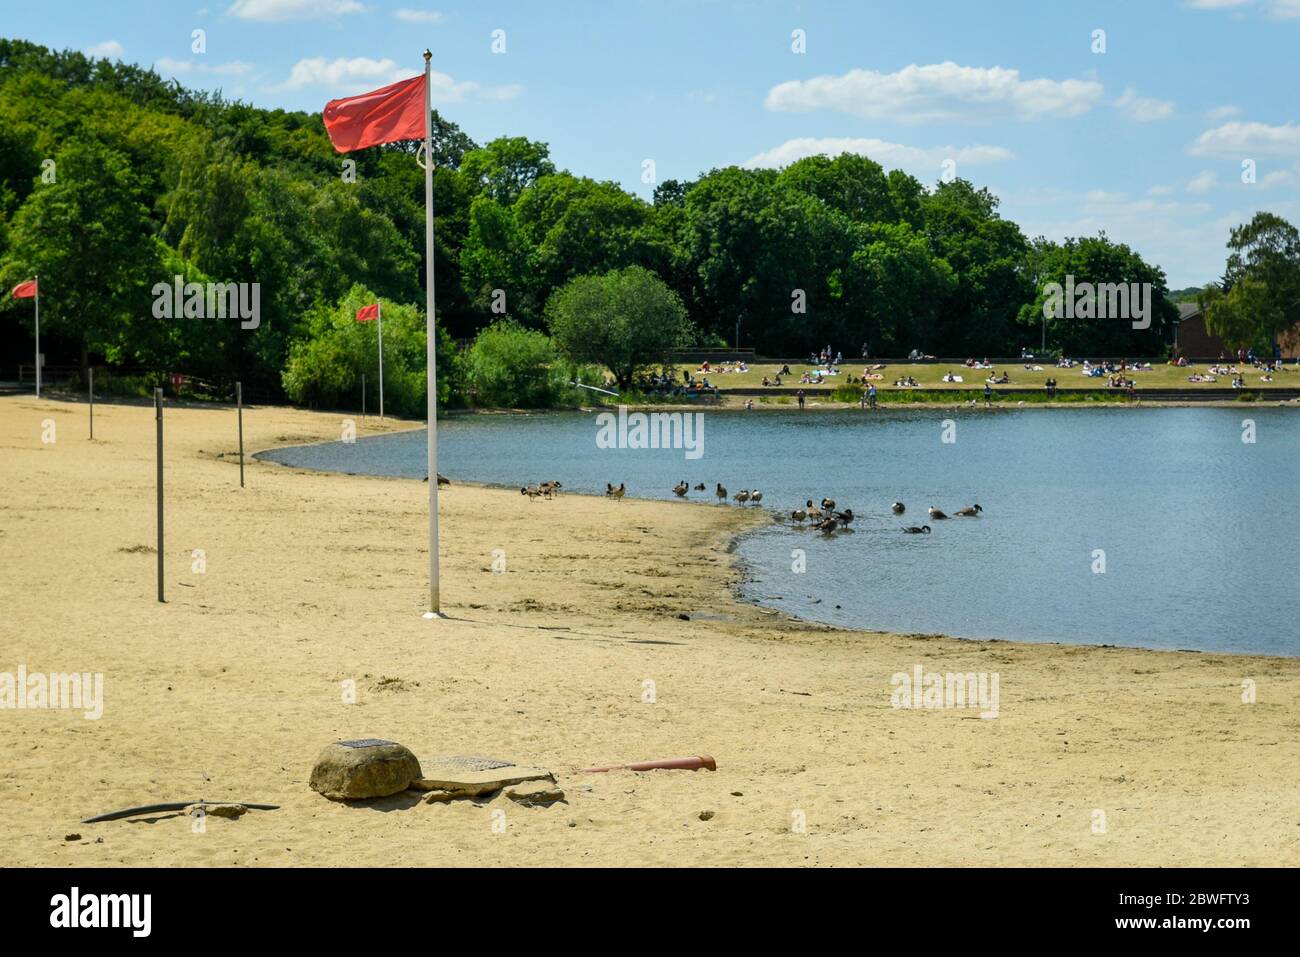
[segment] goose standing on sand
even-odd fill
[[[982,512],[982,507],[975,503],[973,506],[956,510],[955,515],[963,517],[977,517],[980,512]]]
[[[930,534],[931,530],[930,526],[926,525],[918,527],[914,526],[904,528],[903,531],[909,534]]]
[[[891,507],[893,513],[897,515],[901,515],[905,513],[906,507],[904,503],[898,502],[894,502]]]
[[[949,518],[944,512],[933,506],[930,506],[928,511],[929,517],[933,520],[945,520]]]
[[[619,487],[612,489],[610,494],[615,499],[621,501],[625,493],[625,484],[621,482]]]
[[[733,496],[733,498],[738,504],[742,505],[749,500],[750,495],[749,491],[743,489]]]
[[[529,498],[530,502],[533,501],[542,494],[542,492],[539,486],[534,485],[521,488],[521,495],[525,495]]]
[[[750,492],[749,498],[751,505],[755,506],[759,505],[762,499],[762,491],[755,489]]]
[[[720,504],[724,504],[728,494],[728,490],[719,483],[716,484],[715,495],[718,499]]]
[[[690,488],[684,480],[677,485],[673,487],[672,491],[679,497],[684,497]]]

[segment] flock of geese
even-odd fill
[[[856,517],[851,508],[837,509],[835,499],[823,498],[818,506],[810,499],[806,500],[804,507],[793,510],[789,515],[794,524],[830,533],[840,529],[849,530]],[[756,489],[743,489],[730,496],[739,505],[759,505],[763,499],[763,491]],[[685,498],[691,491],[706,491],[704,482],[692,486],[683,480],[671,489],[678,498]],[[956,517],[971,518],[978,517],[983,510],[979,503],[954,511]],[[906,526],[902,529],[905,534],[931,534],[931,525]],[[941,521],[950,519],[947,514],[934,506],[930,506],[927,513],[931,521]],[[720,504],[725,504],[729,494],[727,488],[717,482],[714,494]],[[622,483],[617,489],[607,484],[607,496],[622,498],[624,489]],[[906,514],[906,504],[895,501],[891,506],[891,512],[895,515]]]
[[[527,496],[531,502],[539,498],[551,499],[559,495],[562,485],[558,480],[551,480],[532,485],[521,487],[521,495]]]

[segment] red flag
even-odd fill
[[[420,75],[359,96],[329,101],[323,111],[323,119],[329,136],[337,152],[349,152],[375,145],[405,140],[423,139],[425,135],[425,77]]]
[[[38,292],[38,280],[31,280],[19,284],[12,289],[12,296],[15,298],[34,298]]]
[[[357,311],[355,319],[359,322],[373,321],[377,319],[379,314],[379,304],[375,303],[364,307]]]

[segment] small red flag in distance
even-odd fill
[[[12,289],[12,296],[15,298],[33,298],[37,295],[38,289],[38,280],[31,280],[19,284]]]
[[[359,96],[328,101],[323,111],[323,121],[336,152],[349,152],[380,144],[406,140],[424,139],[425,133],[425,77],[420,75]]]
[[[377,319],[379,314],[379,305],[376,303],[364,307],[357,311],[355,319],[359,322],[373,321]]]

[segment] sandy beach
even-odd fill
[[[844,631],[793,620],[735,601],[731,540],[763,515],[706,505],[567,496],[534,503],[516,493],[455,484],[442,494],[444,603],[452,621],[426,621],[426,485],[418,482],[305,472],[249,459],[246,489],[239,489],[233,408],[167,408],[167,604],[154,600],[154,410],[148,405],[97,405],[92,443],[83,404],[0,397],[0,671],[103,673],[103,717],[89,721],[77,709],[0,709],[0,840],[6,865],[492,865],[738,866],[1297,865],[1300,853],[1300,660],[996,642]],[[306,784],[316,754],[332,740],[375,736],[404,743],[418,755],[479,754],[552,769],[568,803],[527,809],[505,799],[428,805],[407,794],[357,807],[326,801]],[[998,674],[1000,715],[984,721],[975,710],[891,707],[892,675],[922,671]],[[343,416],[258,407],[244,413],[246,449],[339,438]],[[200,798],[278,804],[282,809],[208,821],[203,834],[171,813],[88,826],[78,820],[121,807]],[[711,753],[717,772],[577,773],[581,766]],[[344,703],[344,682],[356,682],[356,703]],[[1243,682],[1254,682],[1255,703],[1243,703]]]

